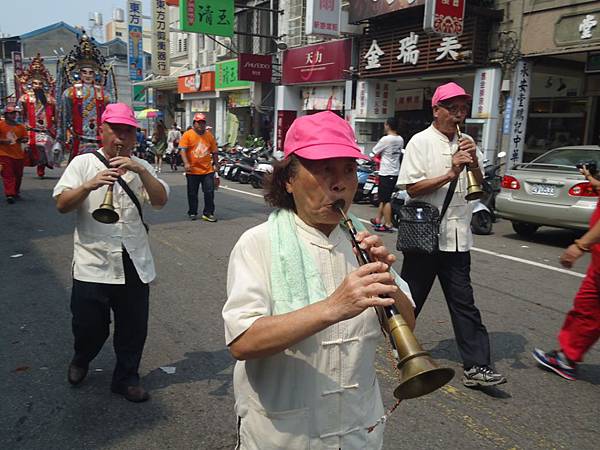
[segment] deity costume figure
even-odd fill
[[[93,41],[83,32],[78,45],[65,57],[59,62],[57,80],[57,94],[61,93],[58,102],[58,139],[67,145],[70,153],[69,161],[79,154],[86,153],[97,150],[100,145],[100,131],[99,122],[106,105],[117,100],[114,73],[111,67],[107,66],[106,61]]]
[[[54,80],[44,65],[43,60],[38,52],[27,69],[17,73],[17,79],[23,94],[19,99],[19,106],[21,111],[23,123],[26,127],[29,139],[25,159],[25,166],[37,166],[37,174],[40,178],[44,177],[46,167],[53,169],[55,162],[53,147],[56,137],[56,102],[53,94],[55,86]]]

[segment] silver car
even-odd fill
[[[598,200],[598,195],[579,172],[578,167],[584,164],[593,169],[593,165],[600,169],[600,146],[572,146],[556,148],[548,151],[531,162],[519,164],[507,171],[502,181],[502,188],[496,199],[496,208],[497,216],[510,220],[515,231],[521,236],[532,236],[541,225],[561,228],[587,230],[589,225],[589,221]]]

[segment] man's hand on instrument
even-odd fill
[[[120,175],[123,175],[126,171],[130,170],[135,173],[140,174],[146,170],[146,168],[140,164],[129,157],[122,156],[112,157],[109,161],[111,166],[119,169]]]
[[[368,252],[373,261],[379,261],[391,266],[396,260],[396,256],[389,252],[389,251],[384,245],[381,236],[372,234],[365,230],[356,233],[356,238],[362,248]]]
[[[452,157],[452,166],[450,170],[451,175],[455,178],[458,177],[464,168],[465,165],[469,165],[473,164],[473,158],[470,153],[466,150],[458,150]]]
[[[367,308],[373,306],[388,306],[394,304],[394,299],[389,296],[398,291],[398,287],[393,283],[393,276],[388,272],[389,266],[381,262],[373,262],[360,267],[346,276],[342,283],[327,300],[332,314],[332,319],[336,322],[352,318],[363,312]]]
[[[116,181],[119,176],[119,171],[116,169],[107,169],[101,171],[97,173],[95,177],[87,181],[84,185],[85,189],[89,191],[93,191],[103,186],[108,185],[112,185]]]

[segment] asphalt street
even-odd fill
[[[185,179],[180,172],[162,174],[172,188],[170,203],[160,212],[145,212],[159,277],[152,283],[150,329],[141,368],[143,383],[153,397],[145,404],[133,404],[109,391],[114,356],[110,341],[92,364],[90,375],[80,387],[73,388],[66,382],[66,369],[72,355],[69,302],[74,215],[59,215],[50,196],[59,172],[49,171],[53,178],[38,180],[28,168],[24,179],[23,200],[12,206],[0,201],[0,313],[4,321],[0,331],[0,449],[233,449],[236,437],[232,372],[234,363],[225,346],[220,310],[226,298],[226,270],[230,251],[243,231],[266,220],[269,211],[259,190],[225,180],[216,195],[218,223],[190,222],[186,215]],[[587,260],[581,260],[572,271],[561,270],[558,260],[561,250],[574,239],[572,231],[542,229],[529,241],[514,234],[508,222],[497,222],[492,236],[476,236],[472,260],[472,278],[477,302],[491,338],[493,358],[497,369],[508,377],[508,383],[492,390],[465,389],[457,375],[450,384],[426,397],[403,402],[387,423],[384,449],[597,449],[600,441],[600,344],[593,348],[579,369],[579,381],[569,382],[537,368],[529,353],[535,347],[550,349],[585,271]],[[437,282],[417,324],[416,336],[439,362],[460,371],[460,361],[442,292]],[[382,340],[377,368],[385,404],[391,407],[397,376],[385,356],[386,348]],[[353,212],[366,221],[376,212],[370,205],[354,205]],[[394,234],[382,236],[389,248],[394,248]]]

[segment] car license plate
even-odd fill
[[[551,196],[555,195],[555,187],[554,185],[542,184],[533,184],[531,189],[531,193],[533,194]]]
[[[363,190],[366,191],[370,191],[373,187],[373,183],[365,183],[364,186]]]

